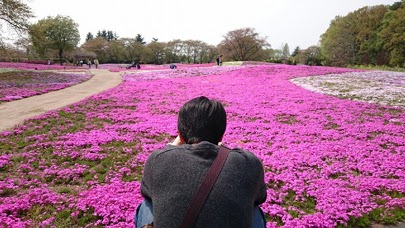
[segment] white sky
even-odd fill
[[[400,0],[251,0],[247,1],[213,0],[198,1],[186,0],[116,0],[112,1],[100,0],[30,0],[28,3],[37,17],[30,22],[35,22],[48,16],[54,16],[58,15],[69,16],[78,24],[81,37],[82,44],[87,33],[91,32],[95,35],[98,30],[112,30],[120,37],[134,38],[139,32],[148,43],[155,37],[160,41],[165,42],[175,39],[185,40],[190,39],[200,40],[210,44],[217,45],[226,33],[233,30],[246,27],[253,27],[262,37],[266,36],[273,49],[280,49],[283,43],[288,43],[291,53],[297,45],[302,49],[318,43],[320,35],[326,31],[331,20],[338,15],[343,16],[364,6],[370,6],[382,4],[389,5]]]

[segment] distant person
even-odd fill
[[[140,228],[151,223],[156,227],[176,228],[180,226],[188,208],[193,209],[197,204],[191,203],[207,173],[217,156],[221,147],[221,156],[225,153],[220,145],[226,129],[226,113],[222,104],[215,100],[211,100],[206,97],[198,97],[189,101],[182,106],[178,114],[178,135],[176,139],[162,149],[154,151],[148,158],[145,165],[141,186],[141,193],[145,200],[136,210],[135,220],[136,227]],[[258,157],[252,153],[238,148],[233,148],[225,158],[225,162],[214,184],[196,217],[193,227],[225,227],[260,228],[265,227],[266,222],[264,214],[258,206],[266,201],[266,188],[263,165]]]
[[[83,66],[83,60],[80,60],[79,64],[81,65],[79,66]]]
[[[127,66],[126,69],[131,69],[131,68],[136,66],[135,62],[132,62],[131,65]]]
[[[170,64],[170,69],[176,69],[178,67],[174,64]]]
[[[95,59],[94,62],[96,69],[98,69],[99,62],[98,59]]]
[[[92,64],[90,59],[88,59],[87,63],[90,70],[91,68],[91,64]]]
[[[223,55],[219,55],[216,59],[217,65],[220,66],[222,65],[222,59]]]
[[[132,64],[125,68],[127,69],[131,69],[133,67],[137,69],[140,69],[141,68],[139,62],[135,61],[133,62],[132,63]]]

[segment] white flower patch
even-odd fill
[[[339,74],[334,74],[296,78],[295,78],[290,81],[308,90],[321,93],[348,99],[393,106],[405,107],[405,73],[398,72],[378,71],[366,71],[362,72],[351,72]]]
[[[18,71],[16,69],[10,68],[0,68],[0,73],[9,72],[14,71]]]
[[[60,74],[64,74],[79,75],[84,75],[89,74],[83,71],[56,71],[54,72]]]
[[[244,63],[241,61],[231,61],[227,62],[223,62],[223,66],[240,66]]]

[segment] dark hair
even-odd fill
[[[184,104],[181,108],[178,115],[178,128],[179,132],[184,139],[186,144],[191,144],[198,143],[202,141],[206,141],[210,142],[214,144],[218,144],[225,132],[226,126],[226,113],[224,108],[222,104],[215,100],[211,100],[206,97],[202,96],[193,99]]]

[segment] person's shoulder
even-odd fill
[[[241,158],[248,159],[255,162],[259,161],[260,163],[260,159],[253,153],[249,151],[239,148],[232,148],[231,151],[235,155]]]
[[[148,164],[153,164],[157,161],[156,160],[161,158],[168,154],[167,152],[171,152],[179,150],[179,147],[173,146],[169,144],[164,147],[165,148],[155,150],[148,156],[147,161]]]
[[[262,166],[262,162],[259,157],[258,157],[253,153],[247,150],[246,150],[239,148],[232,148],[231,151],[233,154],[234,159],[237,159],[244,163],[248,162],[249,163],[252,165]]]
[[[185,149],[179,146],[175,146],[170,144],[167,144],[164,148],[156,150],[153,152],[152,152],[151,156],[157,157],[167,154],[169,152],[178,152],[182,150],[184,150]]]
[[[263,169],[262,161],[253,153],[249,151],[239,148],[232,148],[230,155],[230,163],[239,168],[237,169],[240,170],[245,170],[243,171],[249,170],[257,172],[261,172]]]

